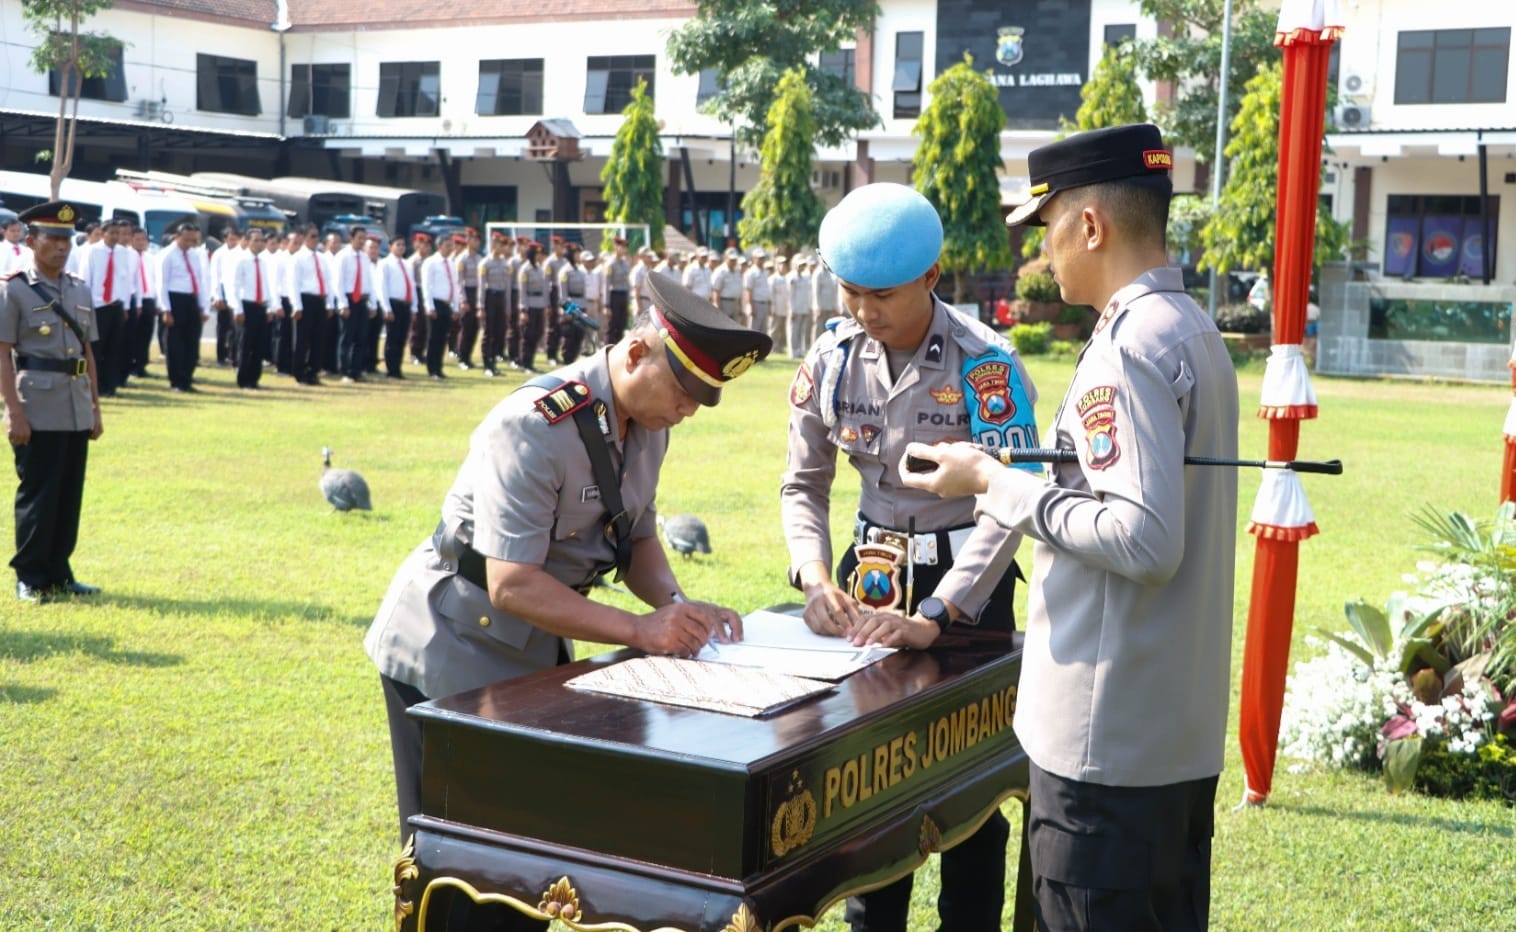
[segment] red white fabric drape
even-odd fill
[[[1317,417],[1317,402],[1301,352],[1312,267],[1323,142],[1328,59],[1343,28],[1335,0],[1283,0],[1275,43],[1283,52],[1283,88],[1281,109],[1274,282],[1273,346],[1264,377],[1259,416],[1269,421],[1268,460],[1289,460],[1297,457],[1300,421]],[[1242,679],[1239,736],[1246,775],[1244,803],[1263,804],[1271,790],[1294,614],[1299,544],[1319,531],[1298,475],[1286,470],[1265,470],[1248,529],[1257,539]]]

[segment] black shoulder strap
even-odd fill
[[[603,401],[596,399],[590,404],[577,405],[571,412],[590,461],[594,477],[599,488],[602,502],[608,510],[607,535],[614,545],[616,570],[615,581],[620,582],[630,566],[632,545],[632,522],[625,510],[621,494],[619,472],[613,467],[606,438],[600,427],[600,421],[608,416],[608,409]],[[565,384],[565,380],[548,374],[523,383],[523,388],[539,388],[551,393]]]
[[[80,325],[64,307],[61,298],[61,290],[59,298],[53,299],[48,298],[46,292],[36,284],[28,280],[26,275],[22,274],[17,278],[28,287],[40,299],[44,301],[44,307],[52,305],[65,323],[73,332],[83,346],[88,343]]]

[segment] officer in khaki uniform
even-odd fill
[[[653,283],[654,307],[619,343],[524,385],[493,408],[471,437],[469,454],[443,504],[441,523],[398,570],[364,642],[381,674],[394,750],[402,841],[409,833],[405,820],[419,810],[420,734],[404,710],[412,704],[567,662],[573,638],[630,645],[654,654],[692,655],[712,637],[741,636],[737,613],[703,602],[685,603],[656,532],[656,487],[671,428],[701,407],[718,404],[723,386],[765,356],[772,346],[766,335],[739,328],[708,303],[659,275]],[[653,611],[640,616],[585,598],[596,578],[612,569]]]
[[[17,571],[17,597],[24,602],[47,602],[59,594],[94,595],[99,589],[76,580],[69,562],[77,540],[89,441],[100,438],[103,428],[98,400],[96,363],[89,344],[98,337],[91,293],[82,280],[63,271],[71,248],[77,209],[66,202],[47,202],[20,213],[18,219],[27,226],[27,245],[32,249],[32,265],[8,276],[0,289],[0,400],[4,401],[6,426],[19,480],[15,501],[16,554],[9,564]]]
[[[1013,349],[997,333],[934,298],[943,231],[937,212],[923,196],[900,184],[872,184],[854,190],[824,218],[819,234],[819,254],[841,283],[843,301],[851,315],[824,332],[801,364],[791,385],[788,462],[781,489],[781,511],[789,549],[792,582],[805,592],[804,622],[818,633],[924,649],[954,622],[1003,631],[1013,630],[1014,555],[1020,535],[987,518],[975,522],[972,496],[943,500],[903,486],[897,470],[908,443],[963,440],[1035,448],[1034,389]],[[1001,928],[1008,822],[996,811],[975,834],[943,854],[939,909],[944,929],[992,931]],[[835,577],[828,514],[839,449],[861,476],[862,491],[852,547],[837,561]],[[913,877],[849,900],[846,915],[854,930],[905,930]]]
[[[935,472],[902,476],[911,487],[957,496],[980,494],[980,518],[1033,538],[1033,571],[1014,732],[1031,760],[1029,826],[1038,929],[1137,928],[1196,930],[1207,928],[1213,812],[1227,729],[1238,477],[1234,469],[1184,465],[1184,456],[1236,457],[1239,407],[1235,370],[1213,322],[1184,291],[1180,269],[1169,267],[1165,244],[1171,158],[1156,127],[1144,123],[1082,133],[1030,152],[1031,198],[1008,222],[1047,225],[1044,246],[1066,302],[1104,308],[1054,420],[1056,446],[1078,452],[1078,462],[1058,464],[1047,479],[1001,467],[969,447],[911,447],[910,454],[941,463]]]

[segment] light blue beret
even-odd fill
[[[824,217],[818,235],[818,252],[836,278],[862,288],[879,289],[895,287],[921,277],[939,258],[944,237],[940,217],[929,201],[911,187],[894,183],[874,183],[855,189]]]

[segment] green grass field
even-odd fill
[[[417,380],[300,390],[271,375],[257,397],[235,391],[231,370],[208,368],[200,396],[170,395],[162,378],[136,384],[105,404],[106,434],[92,449],[77,575],[106,589],[97,602],[23,606],[0,594],[0,876],[0,929],[352,930],[388,927],[395,805],[378,677],[361,650],[361,636],[398,563],[432,528],[476,422],[520,377],[490,381],[467,372],[440,384]],[[1516,812],[1508,807],[1386,795],[1378,781],[1352,774],[1278,774],[1269,807],[1238,812],[1242,763],[1232,740],[1219,796],[1211,915],[1215,929],[1516,929]],[[1380,604],[1419,557],[1409,513],[1426,503],[1487,517],[1496,503],[1506,388],[1317,379],[1322,416],[1302,427],[1301,457],[1344,459],[1345,476],[1304,478],[1322,535],[1303,544],[1295,645],[1314,625],[1342,628],[1342,603],[1360,596]],[[710,523],[715,554],[676,566],[688,592],[747,610],[791,599],[777,505],[791,365],[774,360],[727,389],[727,401],[676,430],[659,501],[665,513],[696,512]],[[321,446],[334,446],[336,464],[361,470],[374,492],[373,514],[334,515],[317,490]],[[1242,472],[1233,682],[1240,671],[1254,544],[1245,532],[1258,472]],[[1242,455],[1263,457],[1267,426],[1255,418],[1261,366],[1243,371]],[[1032,360],[1044,424],[1051,418],[1073,363]],[[914,928],[934,927],[935,866],[921,871]],[[857,496],[845,466],[833,511],[842,530]],[[0,518],[0,539],[12,539],[9,504]],[[842,929],[840,906],[820,926]]]

